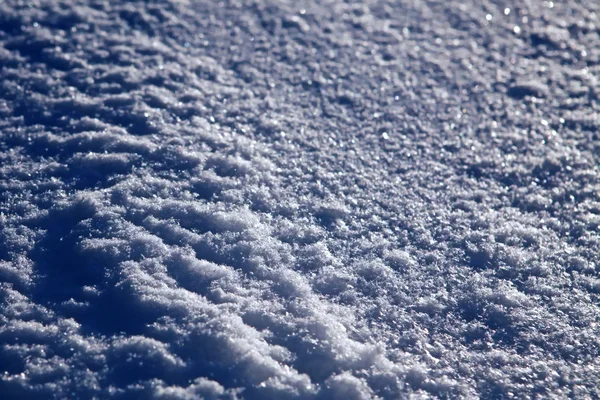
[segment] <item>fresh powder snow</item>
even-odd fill
[[[0,0],[0,397],[6,399],[207,399],[600,398],[600,119],[600,2],[589,0],[558,1],[390,0],[130,0]]]

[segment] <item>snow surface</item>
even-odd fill
[[[329,399],[600,397],[600,207],[599,190],[600,2],[509,1],[315,0],[140,1],[0,0],[0,392],[2,398]]]

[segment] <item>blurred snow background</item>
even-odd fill
[[[599,159],[598,111],[600,60],[598,3],[593,1],[341,1],[90,1],[0,0],[0,392],[3,398],[328,399],[600,397]]]

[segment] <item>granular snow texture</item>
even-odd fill
[[[142,1],[0,0],[0,392],[3,399],[139,398],[144,399],[331,399],[600,397],[600,140],[598,114],[600,90],[600,2],[592,1],[295,0],[170,0]]]

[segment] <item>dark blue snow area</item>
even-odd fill
[[[600,398],[600,117],[600,3],[593,1],[417,1],[407,0],[319,1],[231,0],[103,1],[0,0],[0,397],[4,399],[227,399]]]

